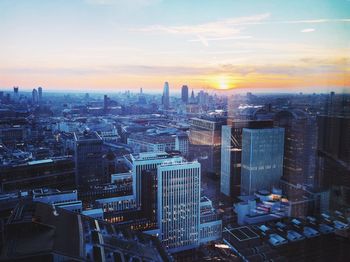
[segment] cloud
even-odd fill
[[[157,24],[135,29],[133,29],[134,31],[149,32],[153,32],[175,34],[186,34],[199,35],[209,37],[227,36],[234,35],[240,33],[242,26],[248,25],[283,24],[306,24],[329,23],[340,23],[338,22],[346,23],[350,22],[350,18],[332,19],[315,19],[293,20],[267,20],[271,16],[269,12],[261,14],[250,16],[234,18],[224,19],[212,22],[209,22],[200,24],[188,25],[170,26]]]
[[[308,28],[301,30],[302,33],[306,33],[313,32],[316,30],[313,28]]]
[[[120,6],[137,7],[148,6],[160,3],[163,0],[131,0],[133,1],[127,0],[85,0],[88,4],[97,5],[111,5]]]
[[[189,66],[175,65],[171,66],[157,65],[107,65],[99,67],[79,67],[71,68],[67,67],[47,68],[42,67],[18,68],[0,68],[0,72],[8,74],[29,75],[82,76],[98,75],[103,76],[120,75],[129,76],[199,76],[225,74],[245,77],[250,74],[269,75],[277,75],[294,77],[295,76],[305,76],[323,73],[342,73],[349,72],[350,59],[345,57],[333,58],[321,58],[306,57],[293,61],[287,64],[275,64],[267,63],[259,65],[235,64],[223,64],[207,66]]]
[[[201,42],[203,45],[208,46],[209,46],[209,41],[217,41],[234,40],[246,39],[250,39],[253,37],[251,36],[234,36],[220,37],[206,38],[199,35],[198,34],[197,39],[191,39],[187,41],[192,42]]]
[[[313,23],[311,24],[318,23],[331,23],[346,22],[350,22],[350,18],[347,18],[343,19],[320,19],[302,20],[294,20],[280,21],[270,22],[273,23],[290,24],[304,24]]]
[[[166,26],[164,25],[153,25],[137,29],[135,29],[136,31],[147,32],[153,32],[175,34],[184,34],[200,36],[205,37],[219,37],[232,36],[240,33],[241,29],[239,26],[247,24],[251,24],[258,23],[270,17],[270,13],[266,13],[257,15],[235,18],[225,19],[217,21],[199,24],[193,25]]]

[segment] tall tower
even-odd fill
[[[284,160],[283,167],[284,165],[283,180],[294,185],[301,184],[307,184],[312,186],[314,185],[315,163],[316,165],[317,126],[316,119],[303,111],[295,109],[283,110],[277,113],[274,118],[276,125],[285,129]]]
[[[32,94],[32,103],[34,104],[38,104],[39,99],[38,98],[38,93],[36,89],[33,89]]]
[[[104,112],[106,113],[108,110],[109,103],[109,99],[107,95],[104,95]]]
[[[42,101],[42,90],[43,92],[42,87],[38,87],[38,100],[40,104]]]
[[[221,145],[221,165],[220,188],[221,192],[226,195],[232,197],[240,195],[241,171],[242,140],[243,128],[259,129],[260,128],[273,128],[273,121],[267,120],[263,121],[245,120],[233,120],[229,119],[227,125],[222,126]]]
[[[187,85],[183,85],[182,88],[181,92],[181,96],[182,102],[187,103],[188,103],[189,91],[188,87]]]
[[[241,179],[241,190],[243,195],[251,195],[260,190],[270,190],[273,186],[278,186],[283,173],[283,162],[284,140],[284,128],[273,128],[257,129],[243,128],[242,148]]]
[[[14,101],[17,102],[18,102],[19,98],[19,87],[13,87],[14,95]]]
[[[162,103],[164,107],[164,109],[169,109],[170,102],[169,99],[169,86],[168,82],[165,82],[164,84],[163,95],[162,99]]]
[[[172,163],[171,162],[160,165],[157,170],[158,184],[158,199],[157,203],[158,217],[158,221],[160,229],[160,238],[165,247],[171,252],[177,252],[198,247],[200,239],[200,164],[197,162],[192,162]]]

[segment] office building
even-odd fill
[[[322,189],[330,189],[330,208],[334,210],[335,209],[350,208],[350,131],[350,118],[341,116],[317,116],[318,135],[317,152],[317,186]]]
[[[43,95],[43,91],[42,87],[38,87],[38,95],[39,103],[42,103]]]
[[[190,134],[189,138],[192,157],[198,160],[201,164],[202,170],[208,174],[219,177],[220,176],[221,160],[221,127],[226,124],[226,118],[222,117],[205,117],[201,118],[190,118]]]
[[[38,92],[36,89],[33,89],[32,94],[32,103],[34,104],[38,104],[39,101]]]
[[[102,154],[102,147],[103,141],[97,132],[91,132],[90,130],[86,130],[82,133],[74,133],[75,147],[76,178],[76,183],[79,188],[87,188],[96,184],[106,182],[107,178],[104,172]]]
[[[20,101],[19,100],[19,87],[13,87],[13,92],[14,90],[13,96],[13,100],[16,102]]]
[[[242,147],[241,182],[241,195],[251,195],[260,190],[271,190],[274,186],[278,186],[283,173],[283,161],[284,139],[284,128],[279,128],[251,129],[243,128]]]
[[[218,213],[218,211],[214,208],[211,200],[205,196],[201,196],[200,203],[200,243],[203,244],[213,241],[220,240],[222,236],[222,222],[221,217]]]
[[[174,156],[164,152],[149,152],[151,153],[146,153],[132,154],[126,158],[126,160],[132,170],[133,180],[133,191],[136,198],[136,203],[139,209],[141,209],[142,187],[142,179],[143,171],[148,170],[153,170],[157,168],[162,163],[171,161],[174,162],[182,162],[183,158],[180,156]]]
[[[188,103],[189,95],[189,90],[187,85],[183,85],[181,91],[181,99],[183,103]]]
[[[233,121],[229,119],[227,125],[222,126],[221,147],[221,166],[220,187],[220,191],[227,196],[237,196],[240,194],[241,172],[242,139],[243,128],[250,128],[255,129],[273,127],[273,121],[260,121],[238,120]]]
[[[184,162],[180,163],[170,162],[161,165],[157,167],[158,187],[158,218],[160,230],[160,238],[164,246],[171,252],[177,252],[198,247],[200,242],[200,164],[197,162]]]
[[[169,91],[169,86],[168,82],[165,82],[164,85],[162,100],[162,102],[164,109],[169,109],[170,104]]]
[[[274,120],[276,125],[285,129],[284,155],[283,168],[283,181],[297,185],[303,185],[314,186],[314,179],[316,160],[316,148],[317,140],[316,119],[302,110],[293,110],[282,110],[275,115]],[[288,198],[292,197],[289,193]]]
[[[21,163],[12,162],[0,166],[0,175],[1,191],[26,190],[36,188],[56,188],[61,190],[74,189],[75,187],[75,165],[73,160],[68,157],[59,157],[55,158],[45,159],[42,160],[28,161]]]

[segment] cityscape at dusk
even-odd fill
[[[0,0],[0,261],[13,262],[61,261],[134,262],[199,262],[208,261],[239,262],[309,262],[350,261],[350,0],[128,0]]]

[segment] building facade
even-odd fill
[[[87,130],[82,133],[74,133],[75,143],[75,152],[76,174],[76,183],[78,187],[83,188],[87,188],[96,184],[97,183],[105,182],[106,178],[104,172],[102,154],[102,147],[103,141],[101,137],[95,132],[91,132]]]
[[[158,218],[160,230],[160,238],[165,247],[171,252],[177,252],[198,247],[200,242],[200,164],[197,162],[188,163],[187,161],[180,163],[165,163],[159,166],[157,170],[158,182]]]
[[[242,149],[241,186],[241,195],[251,195],[260,190],[269,190],[276,186],[278,186],[283,173],[283,160],[284,138],[284,128],[251,129],[243,128]]]
[[[273,126],[273,121],[234,120],[236,121],[228,120],[228,125],[222,126],[221,147],[221,166],[220,187],[220,191],[227,196],[237,196],[240,194],[241,174],[241,166],[242,144],[242,138],[243,128],[253,128],[255,129],[271,127]]]

